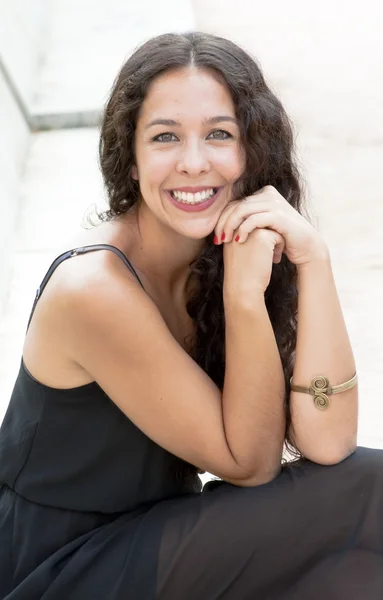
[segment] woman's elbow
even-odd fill
[[[321,465],[328,466],[339,464],[355,452],[357,448],[357,442],[351,444],[346,447],[338,448],[327,448],[311,450],[307,452],[302,452],[305,458],[313,462]]]

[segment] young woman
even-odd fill
[[[357,447],[357,373],[331,270],[331,260],[324,240],[303,214],[302,186],[295,162],[291,124],[282,105],[269,89],[257,63],[233,42],[205,33],[163,34],[142,45],[120,70],[105,110],[100,138],[100,163],[110,204],[100,223],[54,261],[37,292],[25,340],[20,369],[0,434],[0,597],[9,600],[196,600],[320,600],[377,600],[383,598],[383,452]],[[298,459],[287,464],[281,460],[285,442]],[[197,474],[206,471],[219,477],[203,486]]]

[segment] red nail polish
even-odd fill
[[[238,234],[235,238],[235,241],[238,242],[240,238],[240,237]]]
[[[225,232],[223,232],[221,236],[221,241],[224,241],[225,239]]]
[[[216,235],[214,235],[214,244],[218,244],[218,239]]]

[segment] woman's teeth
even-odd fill
[[[195,194],[188,192],[187,194],[186,192],[170,191],[173,198],[182,203],[189,204],[197,204],[207,200],[214,196],[217,190],[211,188],[202,192],[198,192]]]

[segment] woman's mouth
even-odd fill
[[[219,197],[222,187],[217,188],[212,188],[204,190],[202,194],[200,193],[194,194],[167,190],[165,193],[172,203],[173,205],[182,210],[188,212],[195,212],[205,210],[211,206],[216,200]]]

